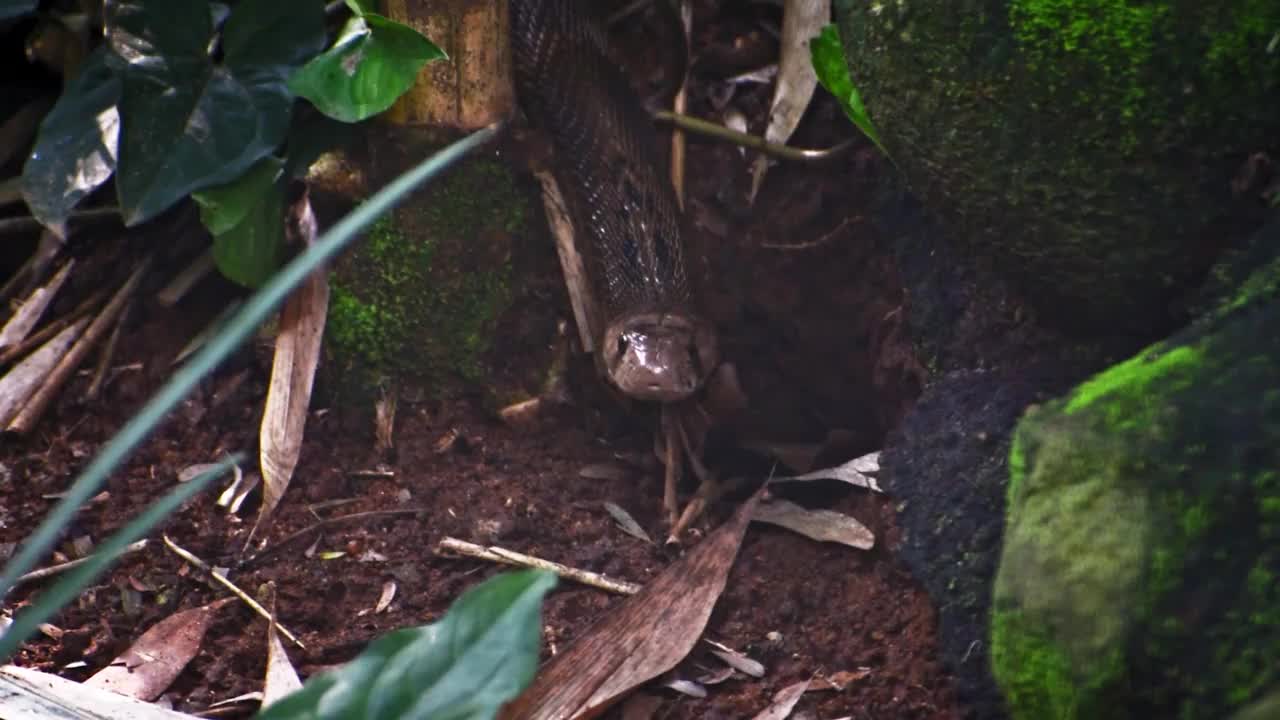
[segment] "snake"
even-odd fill
[[[656,131],[640,97],[612,53],[602,24],[593,14],[595,0],[509,0],[512,62],[517,100],[530,124],[550,138],[558,184],[562,186],[576,233],[587,241],[580,244],[603,320],[598,341],[598,357],[608,381],[626,396],[642,401],[672,404],[696,393],[719,361],[716,329],[694,309],[681,230],[680,213],[672,182],[658,167],[659,145]]]

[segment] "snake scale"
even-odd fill
[[[649,116],[621,68],[611,60],[605,31],[590,13],[596,4],[587,0],[510,0],[511,34],[517,98],[531,124],[549,135],[556,159],[558,178],[566,196],[584,254],[604,320],[598,355],[609,381],[626,395],[644,401],[675,402],[694,393],[718,362],[717,337],[711,325],[694,311],[680,228],[679,209],[670,181],[657,165],[659,144]]]

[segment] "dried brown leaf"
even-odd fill
[[[541,720],[597,717],[630,690],[666,672],[686,657],[701,635],[724,586],[761,493],[757,492],[739,508],[733,517],[614,610],[599,620],[582,636],[547,663],[528,689],[500,713],[503,720]]]
[[[220,608],[234,601],[234,598],[225,598],[203,606],[179,612],[158,622],[141,635],[130,647],[109,665],[85,681],[84,685],[113,691],[120,694],[146,701],[153,701],[162,694],[198,652],[204,637]]]
[[[319,268],[303,282],[285,303],[281,311],[270,385],[260,432],[260,462],[263,480],[263,501],[250,540],[271,515],[287,488],[299,458],[314,378],[319,360],[329,298],[327,271]],[[293,207],[293,212],[303,215],[302,224],[310,228],[311,234],[304,237],[307,246],[314,242],[314,219],[307,223],[311,210],[307,205],[300,210]]]
[[[821,542],[834,542],[865,550],[872,549],[875,541],[874,534],[857,520],[837,512],[823,509],[808,509],[785,500],[776,499],[771,502],[762,504],[757,507],[753,520],[779,526]]]

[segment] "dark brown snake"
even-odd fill
[[[675,402],[696,392],[719,361],[715,329],[693,310],[681,233],[678,206],[670,181],[657,165],[659,144],[649,116],[621,68],[611,61],[605,33],[591,13],[595,4],[589,0],[510,0],[511,34],[517,95],[529,122],[551,136],[558,172],[579,237],[584,237],[588,269],[605,321],[598,351],[608,379],[628,396],[646,401]]]

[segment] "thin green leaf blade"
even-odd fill
[[[447,57],[441,49],[412,28],[375,14],[367,13],[351,18],[332,47],[299,69],[290,79],[289,87],[295,94],[308,100],[327,116],[346,122],[357,122],[385,111],[413,85],[421,68],[428,62]]]
[[[810,42],[810,49],[812,62],[820,84],[836,98],[846,115],[881,151],[889,155],[883,145],[859,94],[851,79],[840,39],[838,26],[831,24],[824,27],[820,34]]]
[[[62,236],[67,218],[81,200],[108,180],[116,169],[119,128],[117,105],[121,94],[121,82],[107,65],[107,51],[101,47],[88,56],[81,70],[42,122],[35,145],[24,166],[22,177],[22,192],[32,216]]]
[[[356,660],[341,669],[309,681],[302,689],[268,708],[258,716],[260,720],[309,719],[321,720],[356,717],[389,717],[428,720],[479,720],[493,718],[503,705],[516,697],[530,681],[537,668],[541,629],[542,598],[557,584],[555,575],[545,571],[528,570],[499,575],[463,593],[441,620],[431,625],[397,631],[376,640]]]

